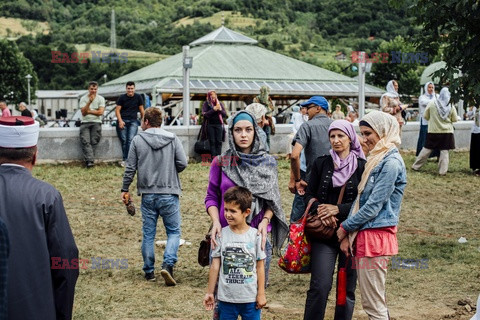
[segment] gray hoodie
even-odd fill
[[[181,185],[178,173],[184,170],[187,166],[187,159],[179,138],[176,135],[161,128],[149,128],[134,137],[130,147],[124,175],[122,191],[126,191],[132,182],[136,171],[138,171],[137,180],[137,191],[139,195],[145,193],[172,194],[181,195]]]

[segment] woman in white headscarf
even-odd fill
[[[400,132],[405,122],[402,116],[402,111],[406,109],[409,105],[402,104],[399,99],[398,88],[398,84],[396,80],[390,80],[386,87],[387,92],[382,95],[380,99],[380,106],[382,111],[392,115],[396,118],[400,126]]]
[[[435,87],[433,82],[427,82],[424,87],[424,93],[419,98],[419,110],[420,128],[418,140],[417,145],[416,155],[417,157],[425,144],[427,134],[428,126],[428,121],[424,117],[424,113],[426,108],[428,104],[438,96],[435,92]],[[435,150],[433,154],[429,157],[439,156],[439,151]]]
[[[455,149],[454,132],[453,123],[457,121],[457,114],[456,109],[452,107],[449,103],[451,95],[449,91],[446,87],[441,90],[438,98],[436,98],[429,103],[424,113],[424,117],[428,122],[428,131],[425,144],[413,165],[412,164],[412,169],[416,171],[419,170],[426,161],[434,149],[440,149],[439,166],[439,174],[444,175],[448,172],[449,156],[448,150]]]
[[[289,134],[286,140],[286,160],[290,159],[293,147],[292,142],[294,139],[295,135],[302,124],[306,122],[304,118],[302,113],[300,113],[300,107],[298,106],[293,106],[292,109],[291,123],[293,124],[292,127],[292,133]]]
[[[406,172],[405,165],[398,149],[401,142],[399,126],[395,118],[385,113],[378,111],[372,111],[360,121],[360,132],[369,151],[364,171],[358,187],[358,195],[346,220],[342,222],[337,232],[337,236],[341,244],[341,249],[347,256],[353,254],[357,277],[362,299],[362,306],[370,319],[387,320],[389,318],[385,294],[385,288],[388,258],[398,253],[398,245],[396,235],[403,195],[406,184]],[[349,241],[341,241],[348,235]]]

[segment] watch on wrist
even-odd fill
[[[127,189],[121,189],[121,192],[129,192],[129,190]]]
[[[299,178],[301,179],[295,179],[295,181],[296,183],[301,181],[303,179]]]

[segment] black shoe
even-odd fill
[[[175,286],[176,284],[176,282],[174,278],[173,277],[173,266],[166,265],[162,265],[162,267],[161,274],[165,281],[165,284],[168,286]]]
[[[145,278],[147,281],[154,282],[156,280],[154,272],[153,271],[149,273],[145,273]]]
[[[94,162],[92,161],[87,161],[86,163],[86,167],[89,168],[95,167],[94,166]]]

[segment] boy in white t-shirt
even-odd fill
[[[264,263],[266,256],[265,252],[261,249],[261,235],[257,235],[257,229],[251,227],[247,224],[246,220],[251,211],[252,193],[243,187],[236,186],[227,190],[224,195],[225,217],[229,225],[222,229],[221,237],[215,239],[216,245],[212,252],[212,261],[210,269],[207,292],[203,301],[206,310],[213,310],[215,303],[214,290],[218,278],[218,310],[220,320],[237,319],[239,315],[245,320],[260,320],[261,309],[266,305],[265,288],[265,278]]]

